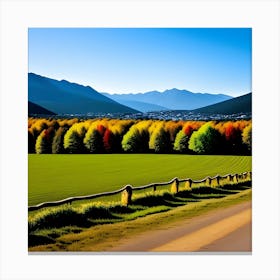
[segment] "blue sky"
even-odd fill
[[[154,90],[162,91],[173,88],[186,89],[195,92],[222,93],[237,96],[251,92],[251,67],[252,37],[250,28],[30,28],[28,34],[29,51],[28,58],[28,71],[59,80],[63,79],[84,85],[88,85],[101,92],[116,93],[136,93]]]

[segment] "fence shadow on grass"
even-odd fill
[[[205,199],[221,198],[227,196],[224,194],[218,193],[204,192],[206,193],[201,192],[197,192],[181,191],[180,193],[176,194],[176,197],[182,198],[186,200],[187,198],[189,203],[192,202],[198,202]]]
[[[178,198],[177,199],[174,195],[167,193],[165,193],[161,195],[153,195],[145,196],[134,199],[133,198],[132,204],[134,205],[138,205],[150,207],[159,206],[164,206],[175,207],[186,204],[184,202]]]
[[[77,198],[70,198],[58,203],[60,206],[48,208],[44,206],[56,203],[44,203],[38,206],[31,206],[31,210],[41,209],[37,213],[28,220],[28,237],[29,247],[54,243],[56,238],[65,233],[61,228],[70,227],[70,232],[74,233],[76,227],[87,228],[92,226],[118,222],[133,219],[151,214],[169,210],[177,207],[207,199],[220,198],[237,193],[240,191],[251,188],[251,172],[247,172],[240,175],[227,175],[222,177],[218,175],[212,178],[208,177],[200,181],[193,181],[190,179],[181,179],[175,178],[169,182],[165,183],[156,183],[141,187],[135,187],[127,186],[117,191],[105,194],[107,196],[124,192],[126,197],[130,196],[126,204],[121,204],[103,205],[92,202],[84,204],[79,208],[72,207],[69,203],[65,205],[65,201],[75,201]],[[89,198],[89,195],[84,197],[78,197],[77,200],[81,200],[85,198]],[[169,190],[165,189],[159,190],[160,186],[165,188],[171,186]],[[90,196],[94,197],[100,197],[104,194],[98,194]],[[59,229],[55,234],[51,229]],[[152,191],[147,192],[148,189],[152,189]],[[134,194],[138,191],[140,193]]]
[[[226,185],[222,188],[226,190],[240,191],[244,190],[249,189],[252,187],[252,183],[250,182],[246,182],[242,184],[230,185]]]

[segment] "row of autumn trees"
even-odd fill
[[[68,153],[74,154],[81,153],[147,153],[151,152],[158,153],[212,154],[251,154],[252,130],[252,124],[250,120],[230,121],[213,121],[209,122],[197,121],[171,121],[149,120],[135,120],[101,119],[82,120],[74,119],[53,119],[29,118],[28,123],[28,153],[46,154],[51,153],[55,154]]]

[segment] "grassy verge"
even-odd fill
[[[90,206],[82,215],[88,214],[87,218],[88,225],[84,224],[85,220],[81,219],[82,216],[77,217],[71,212],[78,222],[75,226],[66,224],[63,228],[42,228],[38,231],[34,231],[29,239],[36,244],[36,242],[40,244],[44,243],[47,245],[42,245],[30,247],[28,251],[104,251],[117,243],[121,239],[129,237],[179,221],[195,217],[215,209],[220,209],[246,201],[251,200],[251,189],[240,186],[234,190],[220,189],[212,190],[210,193],[201,191],[196,193],[187,192],[181,192],[175,195],[165,193],[155,196],[140,196],[134,200],[133,205],[129,207],[123,207],[119,205],[111,206],[109,211],[102,209],[99,213],[99,219],[90,216]],[[63,220],[62,216],[58,216],[58,221]],[[139,219],[136,218],[143,217]]]

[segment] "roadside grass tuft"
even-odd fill
[[[112,214],[109,208],[104,206],[97,206],[96,204],[92,203],[91,204],[87,204],[83,206],[81,212],[84,217],[85,215],[85,218],[96,219],[117,219],[118,217]]]
[[[140,219],[135,219],[131,221],[126,221],[119,223],[97,226],[88,228],[77,234],[71,233],[62,236],[57,239],[55,244],[43,245],[29,248],[29,251],[83,251],[102,252],[106,251],[117,244],[121,240],[128,238],[132,238],[136,235],[173,225],[179,222],[199,216],[213,210],[221,209],[234,205],[251,200],[252,190],[248,189],[240,192],[239,193],[216,199],[202,200],[196,203],[189,203],[183,206],[170,209],[171,210],[153,215],[148,215]]]
[[[47,209],[38,213],[39,214],[35,215],[28,220],[28,227],[29,233],[37,229],[52,228],[59,228],[65,226],[76,226],[87,227],[90,225],[84,215],[78,212],[69,205],[61,206],[54,209]]]
[[[98,202],[89,202],[72,205],[66,205],[50,208],[41,209],[30,215],[28,219],[29,247],[48,244],[54,244],[62,235],[79,233],[89,227],[108,224],[113,224],[132,220],[149,215],[168,211],[179,206],[183,206],[192,203],[201,202],[202,200],[219,199],[229,196],[235,195],[243,191],[251,188],[251,182],[240,182],[236,184],[225,182],[219,186],[211,187],[202,184],[198,185],[191,189],[189,188],[179,189],[179,193],[171,193],[166,190],[160,190],[145,192],[133,193],[131,205],[124,206],[119,202],[114,201]]]

